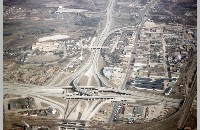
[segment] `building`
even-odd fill
[[[105,67],[104,66],[103,71],[104,76],[108,78],[109,79],[111,79],[111,74],[112,76],[111,72],[113,68],[114,67]]]
[[[36,50],[37,49],[41,51],[47,51],[45,52],[57,50],[60,44],[57,42],[41,42],[43,43],[38,42],[32,45],[32,50]]]

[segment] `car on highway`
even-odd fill
[[[123,106],[119,105],[118,108],[121,108]]]
[[[117,108],[118,112],[120,109],[121,108]]]
[[[113,121],[117,121],[118,120],[116,116],[115,118],[114,116]]]
[[[66,130],[66,127],[61,127],[60,126],[61,130]]]

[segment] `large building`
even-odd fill
[[[47,51],[45,52],[57,50],[59,48],[60,44],[57,42],[41,42],[43,43],[38,42],[32,45],[32,50],[36,50],[37,49],[41,51]]]

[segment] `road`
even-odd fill
[[[83,91],[87,89],[93,89],[88,91],[92,92],[90,93],[99,92],[95,95],[87,96],[85,97],[90,98],[92,99],[92,96],[101,97],[99,96],[105,97],[110,95],[111,96],[114,94],[119,97],[119,95],[122,96],[134,96],[134,98],[137,97],[141,99],[156,99],[168,101],[180,101],[179,99],[175,99],[164,96],[148,93],[136,91],[123,90],[119,89],[115,89],[104,87],[96,88],[98,87],[90,86],[79,86]],[[39,95],[44,96],[51,96],[71,98],[74,96],[68,96],[66,94],[66,89],[70,89],[74,88],[72,86],[58,87],[48,87],[50,88],[42,87],[25,88],[23,87],[14,88],[11,86],[6,86],[8,87],[4,87],[4,92],[8,94],[17,94],[26,96],[31,95],[35,96]],[[110,92],[112,94],[106,94],[106,92]],[[78,95],[74,95],[75,98]],[[82,96],[83,97],[84,99],[84,96]],[[73,93],[71,94],[73,95]]]
[[[12,123],[16,123],[20,125],[21,125],[21,120],[23,120],[31,126],[33,127],[34,126],[43,126],[56,127],[61,126],[59,127],[74,128],[85,128],[89,127],[85,124],[89,123],[89,122],[81,120],[71,120],[57,119],[50,117],[45,117],[47,116],[43,117],[42,116],[40,117],[35,117],[25,116],[27,117],[19,115],[7,114],[6,119],[5,118],[4,122],[10,122],[9,118],[10,119],[12,119]],[[7,125],[7,127],[5,126],[8,130],[9,129]]]
[[[93,76],[94,76],[94,78],[98,84],[98,85],[100,84],[98,79],[103,79],[96,73],[98,73],[97,68],[99,66],[97,66],[99,58],[100,52],[100,50],[97,49],[93,50],[92,50],[91,54],[88,60],[87,64],[84,65],[79,71],[74,74],[74,76],[73,76],[68,84],[69,84],[75,80],[75,82],[77,78],[79,80],[82,75],[84,75],[85,72],[87,72],[87,70],[92,69],[93,71],[93,75],[92,74],[90,78],[89,76],[90,79]],[[108,4],[106,16],[107,16],[107,20],[104,28],[100,35],[98,36],[93,44],[93,45],[98,47],[102,47],[103,44],[106,39],[109,35],[110,29],[111,26],[113,21],[112,14],[113,10],[113,6],[115,2],[115,0],[109,0],[109,4]],[[74,86],[77,87],[79,86]]]
[[[130,77],[131,71],[128,70],[130,70],[132,65],[131,64],[134,58],[136,57],[137,53],[137,45],[136,45],[138,41],[138,34],[140,33],[141,27],[142,29],[144,22],[145,24],[146,19],[144,19],[144,16],[147,11],[158,1],[156,0],[152,0],[144,9],[139,15],[140,22],[139,23],[137,26],[138,26],[138,28],[135,32],[135,35],[134,46],[131,51],[131,55],[128,65],[128,69],[127,69],[125,78],[122,84],[121,86],[120,84],[120,89],[127,89],[125,88],[129,77]],[[114,105],[113,111],[110,118],[110,122],[111,124],[114,118],[115,112],[116,114],[117,105],[118,107],[119,102],[116,102]]]
[[[66,104],[62,104],[51,99],[44,97],[45,96],[51,96],[60,97],[66,99],[80,99],[91,100],[108,99],[106,100],[112,99],[112,101],[119,101],[123,100],[132,101],[139,101],[143,100],[144,101],[160,103],[164,101],[165,101],[166,106],[178,106],[180,102],[180,100],[178,99],[174,99],[167,97],[159,95],[151,94],[149,92],[149,94],[142,92],[132,91],[122,90],[118,90],[106,88],[100,88],[96,90],[89,90],[92,91],[96,91],[99,93],[96,95],[92,95],[88,96],[84,95],[80,96],[81,95],[73,95],[73,93],[70,94],[72,95],[66,95],[68,94],[64,93],[65,90],[61,88],[50,88],[52,89],[47,88],[43,88],[37,87],[39,88],[23,89],[25,88],[12,89],[11,87],[6,89],[6,93],[9,94],[14,94],[18,93],[19,95],[26,96],[31,96],[39,98],[43,100],[48,101],[48,103],[54,103],[58,105],[58,107],[61,106],[63,110],[59,109],[61,110],[63,115],[64,111],[66,108],[67,107]],[[111,94],[107,94],[104,92],[112,92]]]
[[[90,105],[89,110],[88,108],[85,114],[84,112],[84,116],[80,117],[84,120],[86,120],[91,113],[92,113],[95,108],[99,103],[101,101],[98,100],[93,101]]]
[[[24,96],[28,96],[28,95],[36,97],[40,101],[44,101],[49,104],[50,104],[56,108],[58,108],[62,116],[60,117],[63,119],[69,116],[65,116],[66,104],[64,105],[43,96],[48,96],[63,97],[66,99],[105,99],[109,99],[99,104],[95,100],[92,106],[85,105],[88,110],[83,113],[84,116],[80,118],[88,120],[93,117],[101,106],[106,102],[125,100],[132,100],[130,101],[143,100],[150,101],[159,103],[164,100],[168,106],[176,106],[179,104],[179,100],[169,98],[162,96],[144,93],[139,93],[136,91],[132,92],[125,90],[120,90],[125,88],[130,72],[129,70],[131,66],[130,64],[136,55],[131,55],[125,79],[119,89],[110,89],[113,87],[107,83],[104,79],[98,72],[98,65],[100,54],[100,49],[93,49],[90,56],[85,64],[77,71],[72,75],[67,85],[62,87],[57,87],[49,86],[55,83],[55,80],[47,86],[40,87],[42,86],[27,88],[29,87],[16,87],[16,89],[8,86],[4,87],[4,93],[11,94],[18,94]],[[106,39],[113,31],[110,30],[113,20],[112,14],[113,12],[113,7],[116,0],[109,0],[109,4],[108,4],[106,16],[107,18],[105,26],[101,33],[96,39],[93,45],[97,47],[102,47]],[[82,89],[81,90],[81,86],[78,86],[78,82],[80,79],[89,69],[94,73],[90,76],[93,76],[99,86],[93,88],[97,88],[99,95],[94,95],[94,90]],[[145,14],[156,1],[157,0],[150,2],[142,12],[140,16],[141,21],[135,34],[134,49],[133,47],[132,52],[137,52],[136,44],[138,40],[138,35],[142,26],[146,20],[143,18]],[[82,94],[82,96],[74,95],[68,97],[65,93],[64,87],[75,88],[75,90]],[[114,104],[113,112],[110,119],[111,123],[114,116],[114,112],[115,112],[119,102]],[[100,81],[104,83],[108,88],[100,87]],[[104,92],[111,92],[117,95],[104,95]]]
[[[64,119],[65,107],[65,105],[60,103],[48,98],[41,96],[34,96],[34,100],[35,99],[39,102],[41,102],[46,103],[50,105],[54,108],[57,108],[58,112],[59,110],[60,116],[57,118],[61,119]]]
[[[71,76],[71,74],[68,76],[62,79],[59,83],[55,84],[56,81],[60,79],[58,78],[61,78],[62,74],[65,74],[64,70],[66,70],[73,62],[77,60],[76,58],[73,58],[70,63],[69,63],[65,66],[66,67],[59,71],[59,72],[51,81],[51,82],[44,86],[48,86],[46,87],[51,86],[59,86],[61,84],[67,79]],[[64,54],[66,53],[68,52],[64,52]]]
[[[66,111],[67,107],[66,105],[43,96],[50,96],[61,97],[65,99],[76,99],[81,100],[79,99],[86,100],[94,100],[94,101],[93,105],[88,105],[90,104],[86,103],[86,107],[82,114],[81,119],[83,119],[88,120],[92,118],[92,115],[96,115],[94,114],[99,110],[101,106],[107,102],[125,100],[134,102],[139,101],[144,101],[158,103],[165,101],[165,105],[169,107],[172,106],[178,106],[180,102],[180,100],[179,99],[175,99],[169,98],[164,96],[141,92],[124,90],[117,89],[113,89],[104,87],[97,88],[92,86],[80,86],[80,88],[91,89],[90,91],[98,91],[97,95],[92,95],[88,96],[84,95],[81,96],[77,95],[73,95],[73,93],[72,92],[70,97],[63,91],[67,91],[64,89],[71,89],[74,87],[70,86],[61,88],[57,87],[51,87],[47,88],[43,87],[35,87],[29,88],[19,87],[15,89],[14,90],[12,86],[8,86],[4,88],[4,92],[8,94],[16,94],[16,93],[23,96],[34,96],[38,103],[39,102],[44,102],[51,105],[53,107],[58,109],[60,113],[60,119],[64,119],[68,117],[70,115],[69,113],[66,117]],[[116,109],[118,105],[115,105],[114,109]],[[108,95],[107,92],[111,92]],[[71,115],[70,118],[74,117]],[[103,102],[100,103],[99,100]]]
[[[104,101],[98,104],[98,106],[96,106],[93,110],[92,112],[91,110],[91,112],[88,116],[86,120],[90,121],[89,120],[93,117],[95,116],[95,115],[104,104],[112,102],[110,101],[112,100],[108,100]]]

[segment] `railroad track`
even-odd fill
[[[161,126],[161,122],[163,125],[163,123],[169,126],[173,124],[175,122],[170,122],[176,118],[177,120],[178,118],[178,125],[176,125],[178,130],[180,130],[184,129],[185,125],[186,121],[187,123],[188,115],[189,117],[191,107],[195,97],[196,97],[197,81],[197,76],[196,71],[194,72],[192,78],[193,76],[192,82],[190,88],[191,86],[191,90],[188,97],[186,97],[186,99],[184,103],[180,109],[172,115],[167,118],[161,120],[157,122],[157,123],[150,127],[145,128],[142,130],[150,130],[155,129]],[[193,67],[189,66],[189,70]],[[194,61],[193,61],[194,63],[196,62]],[[191,77],[186,77],[189,78]],[[192,63],[191,65],[193,65]]]
[[[192,104],[193,103],[195,96],[196,98],[196,96],[195,92],[196,94],[197,84],[197,73],[194,78],[191,86],[191,90],[189,95],[186,99],[184,105],[182,109],[182,115],[179,121],[178,125],[178,129],[180,129],[180,130],[184,128],[185,126],[185,124],[187,120],[190,113],[190,108],[191,110]]]

